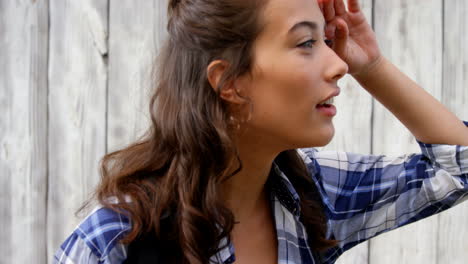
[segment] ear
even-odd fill
[[[218,85],[224,72],[228,69],[229,65],[226,61],[222,60],[214,60],[208,65],[207,70],[207,77],[210,84],[214,91],[218,93]],[[236,81],[231,81],[223,85],[219,94],[222,99],[228,102],[236,104],[240,104],[245,103],[245,99],[242,98],[239,94],[240,90],[236,86]]]

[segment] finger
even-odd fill
[[[346,49],[347,42],[349,33],[349,29],[346,22],[342,19],[341,18],[337,18],[334,22],[336,26],[335,38],[334,43],[334,49],[337,54],[344,54]]]
[[[322,13],[324,12],[323,5],[324,0],[317,0],[319,7]]]
[[[335,8],[335,13],[337,16],[341,16],[345,14],[346,12],[345,4],[344,4],[343,0],[335,0],[334,3],[335,1],[334,10]]]
[[[324,1],[324,17],[327,22],[332,21],[335,16],[334,4],[334,0],[326,0],[328,1]]]
[[[348,0],[348,7],[349,11],[355,13],[360,11],[361,10],[359,2],[359,0]]]
[[[336,28],[335,38],[338,39],[344,39],[348,37],[349,33],[349,29],[347,24],[346,21],[341,18],[336,18],[335,22]]]
[[[330,22],[332,23],[327,23],[325,30],[325,35],[327,39],[333,40],[335,38],[336,28],[336,23]]]

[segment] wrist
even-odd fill
[[[385,63],[384,63],[386,59],[381,55],[379,55],[375,60],[365,67],[360,71],[351,75],[355,78],[359,83],[361,83],[370,78],[374,75],[379,71],[379,69],[383,67]]]

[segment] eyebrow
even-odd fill
[[[301,28],[308,28],[313,31],[315,31],[318,29],[318,25],[316,22],[308,21],[303,21],[296,23],[294,26],[289,29],[288,34],[292,33],[292,32],[296,31]]]

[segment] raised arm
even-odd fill
[[[366,74],[358,75],[354,75],[355,79],[371,94],[397,117],[412,133],[417,139],[425,143],[440,144],[463,145],[468,146],[468,129],[458,118],[436,99],[395,67],[392,63],[383,57],[380,62],[370,71]]]
[[[328,227],[329,237],[339,241],[338,246],[327,251],[324,256],[324,263],[332,263],[340,254],[358,244],[378,235],[438,213],[452,207],[460,202],[468,200],[468,146],[429,144],[419,142],[421,153],[390,157],[379,155],[365,155],[352,153],[331,151],[318,151],[312,148],[299,150],[322,198],[328,221]]]
[[[348,10],[346,10],[343,0],[318,0],[327,23],[326,36],[334,41],[334,51],[349,65],[349,73],[371,94],[397,117],[412,133],[418,140],[426,143],[439,144],[462,145],[468,146],[468,128],[452,113],[436,99],[394,66],[391,62],[384,58],[379,49],[375,35],[360,8],[358,0],[348,0]]]

